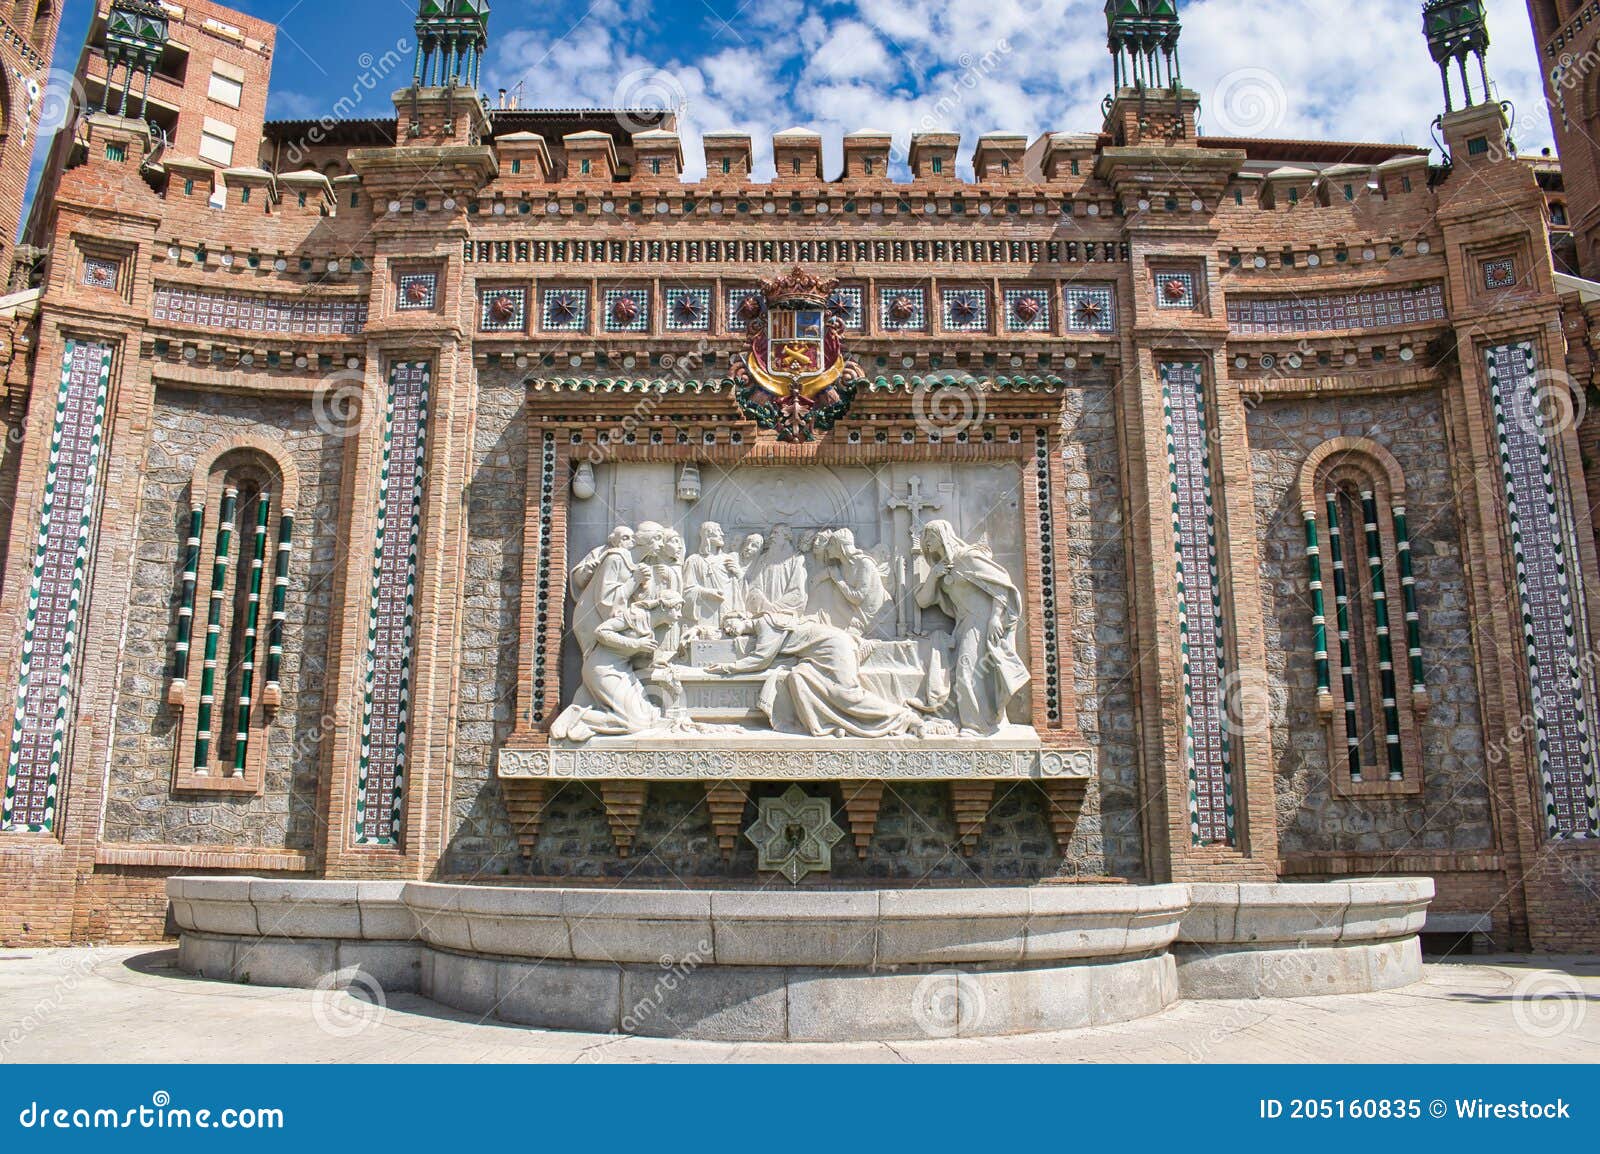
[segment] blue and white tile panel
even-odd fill
[[[354,839],[358,845],[394,845],[398,841],[402,819],[411,704],[418,543],[425,475],[424,465],[432,365],[425,362],[402,362],[391,365],[385,417],[367,642],[365,685]]]
[[[1592,740],[1574,605],[1580,593],[1580,570],[1567,564],[1570,553],[1560,513],[1561,500],[1538,396],[1540,384],[1532,343],[1514,343],[1486,349],[1487,372],[1503,474],[1526,647],[1541,781],[1548,833],[1552,838],[1587,838],[1600,834]]]
[[[244,332],[304,335],[351,335],[361,333],[366,327],[369,309],[366,301],[275,297],[229,292],[210,292],[172,286],[157,285],[153,293],[152,318],[154,322],[197,327],[238,330]]]
[[[1273,297],[1229,297],[1227,308],[1230,331],[1239,336],[1355,330],[1425,324],[1443,321],[1447,318],[1442,283],[1432,282],[1399,288]]]
[[[24,628],[0,827],[9,832],[50,832],[55,823],[83,597],[97,497],[97,482],[113,353],[110,345],[69,340],[63,355]]]
[[[1225,722],[1225,645],[1207,421],[1203,364],[1191,362],[1165,362],[1160,365],[1175,538],[1186,750],[1190,781],[1191,834],[1196,845],[1233,843],[1235,819],[1231,756]]]

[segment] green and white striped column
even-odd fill
[[[286,508],[280,514],[279,532],[276,553],[268,641],[269,646],[266,669],[266,689],[273,694],[279,692],[283,652],[283,638],[293,534],[294,516],[293,511]]]
[[[175,695],[182,693],[186,686],[189,667],[199,559],[204,517],[203,503],[196,499],[191,509],[187,536],[185,540],[183,568],[180,581],[180,599],[172,669],[172,688]]]
[[[193,764],[196,773],[209,773],[217,672],[230,556],[237,507],[238,489],[230,486],[224,489],[221,501],[208,607],[207,625]]]
[[[240,670],[240,689],[237,707],[233,769],[235,776],[242,775],[247,763],[250,719],[253,700],[255,663],[261,592],[270,510],[269,494],[262,492],[257,497],[257,513],[252,549]]]
[[[1312,607],[1312,617],[1317,695],[1320,709],[1331,701],[1331,688],[1325,601],[1315,507],[1307,505],[1302,510],[1305,529],[1305,549],[1309,572],[1309,585]]]
[[[1329,489],[1326,495],[1330,559],[1335,591],[1336,625],[1339,639],[1341,682],[1344,705],[1344,723],[1349,774],[1352,782],[1362,782],[1359,723],[1353,654],[1348,582],[1343,553],[1343,543],[1336,490]]]
[[[1375,494],[1368,490],[1360,493],[1363,514],[1372,607],[1378,653],[1380,682],[1389,778],[1394,781],[1403,780],[1403,751],[1401,746],[1399,717],[1384,563]]]

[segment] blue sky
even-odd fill
[[[967,148],[984,131],[1095,131],[1110,77],[1101,0],[544,0],[538,4],[500,0],[492,12],[485,88],[520,88],[524,106],[670,106],[680,112],[692,175],[702,131],[735,128],[753,133],[760,176],[771,133],[799,124],[823,132],[830,173],[838,166],[840,135],[862,127],[893,131],[902,144],[913,130],[959,131]],[[1225,134],[1428,143],[1430,121],[1443,108],[1438,79],[1420,32],[1419,0],[1184,0],[1181,56],[1185,81],[1202,95],[1204,131]],[[275,117],[322,117],[359,82],[364,66],[403,43],[407,49],[404,74],[385,77],[370,114],[392,114],[387,92],[407,79],[415,6],[410,0],[242,0],[233,7],[280,25],[269,114]],[[1551,142],[1523,0],[1489,0],[1493,46],[1489,62],[1500,94],[1518,107],[1517,144],[1530,152]],[[70,68],[82,41],[94,0],[66,0],[57,65]]]

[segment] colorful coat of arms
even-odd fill
[[[863,378],[860,366],[847,358],[843,345],[844,324],[833,295],[838,283],[835,279],[820,279],[797,267],[781,278],[764,282],[759,294],[748,297],[739,311],[752,341],[748,353],[736,359],[732,376],[740,409],[762,428],[774,430],[783,442],[806,442],[827,431],[848,411]]]

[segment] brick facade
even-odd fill
[[[182,6],[166,6],[171,41],[147,88],[138,76],[127,93],[126,116],[152,126],[160,143],[158,162],[175,162],[183,175],[196,166],[201,170],[252,169],[266,161],[260,153],[276,26],[206,0],[194,0]],[[87,40],[72,72],[71,107],[64,109],[61,123],[70,125],[80,114],[108,107],[113,112],[123,112],[123,76],[120,70],[107,86],[106,31],[109,3],[98,0]],[[71,132],[60,132],[52,142],[24,235],[29,246],[48,247],[55,233],[54,192],[65,169],[79,162],[79,142]],[[299,158],[289,168],[302,167]]]
[[[1487,916],[1505,945],[1597,949],[1592,884],[1600,843],[1584,815],[1585,747],[1548,751],[1551,726],[1592,726],[1599,587],[1586,459],[1600,432],[1552,377],[1490,378],[1509,349],[1586,382],[1596,303],[1556,294],[1543,194],[1530,167],[1506,158],[1500,109],[1479,104],[1445,118],[1452,169],[1406,147],[1196,138],[1194,93],[1121,93],[1100,135],[983,139],[971,182],[955,175],[953,137],[918,137],[909,185],[889,179],[885,140],[851,136],[844,176],[824,181],[815,137],[783,136],[775,182],[750,182],[746,138],[709,138],[707,178],[683,184],[677,136],[601,114],[488,110],[463,90],[421,88],[396,95],[396,118],[336,125],[304,148],[305,125],[268,126],[261,174],[229,174],[220,210],[200,168],[140,171],[150,140],[140,125],[96,115],[52,192],[43,301],[21,324],[32,372],[11,384],[16,498],[0,605],[0,637],[23,637],[64,355],[89,343],[112,350],[98,486],[53,817],[46,829],[0,831],[0,939],[13,942],[119,939],[161,932],[163,876],[195,870],[358,878],[754,878],[753,854],[735,836],[772,782],[730,792],[692,783],[547,785],[495,775],[504,749],[542,749],[563,697],[568,501],[580,461],[857,467],[908,461],[982,462],[1018,475],[1033,721],[1049,747],[1094,749],[1096,776],[1076,793],[1046,786],[825,786],[847,838],[834,857],[839,880],[1247,880],[1428,873],[1439,879],[1438,911]],[[200,657],[176,658],[184,620],[202,630],[230,488],[291,514],[281,672],[246,728],[253,776],[214,776],[197,753]],[[832,432],[810,444],[781,443],[740,413],[725,378],[744,339],[738,294],[798,264],[839,278],[860,296],[847,341],[872,382]],[[1533,680],[1525,620],[1551,625],[1536,549],[1560,547],[1578,673],[1566,682]],[[1539,446],[1548,491],[1507,488],[1513,443]],[[979,411],[957,429],[928,418],[929,393],[945,388]],[[0,683],[14,690],[26,671],[12,645],[0,646]],[[398,766],[377,734],[397,707],[404,718]],[[415,577],[397,591],[374,556],[403,570],[414,540]],[[1354,773],[1345,738],[1345,701],[1362,727]],[[222,659],[217,695],[226,710],[237,663]],[[406,648],[390,603],[406,608],[418,645]],[[1533,387],[1567,413],[1535,417]],[[312,159],[289,168],[272,159],[290,145]]]
[[[15,241],[28,188],[33,152],[41,132],[49,134],[68,122],[62,111],[63,96],[50,70],[61,13],[59,5],[48,0],[13,5],[0,16],[0,268],[6,271],[9,287],[15,287],[10,276],[17,253]]]

